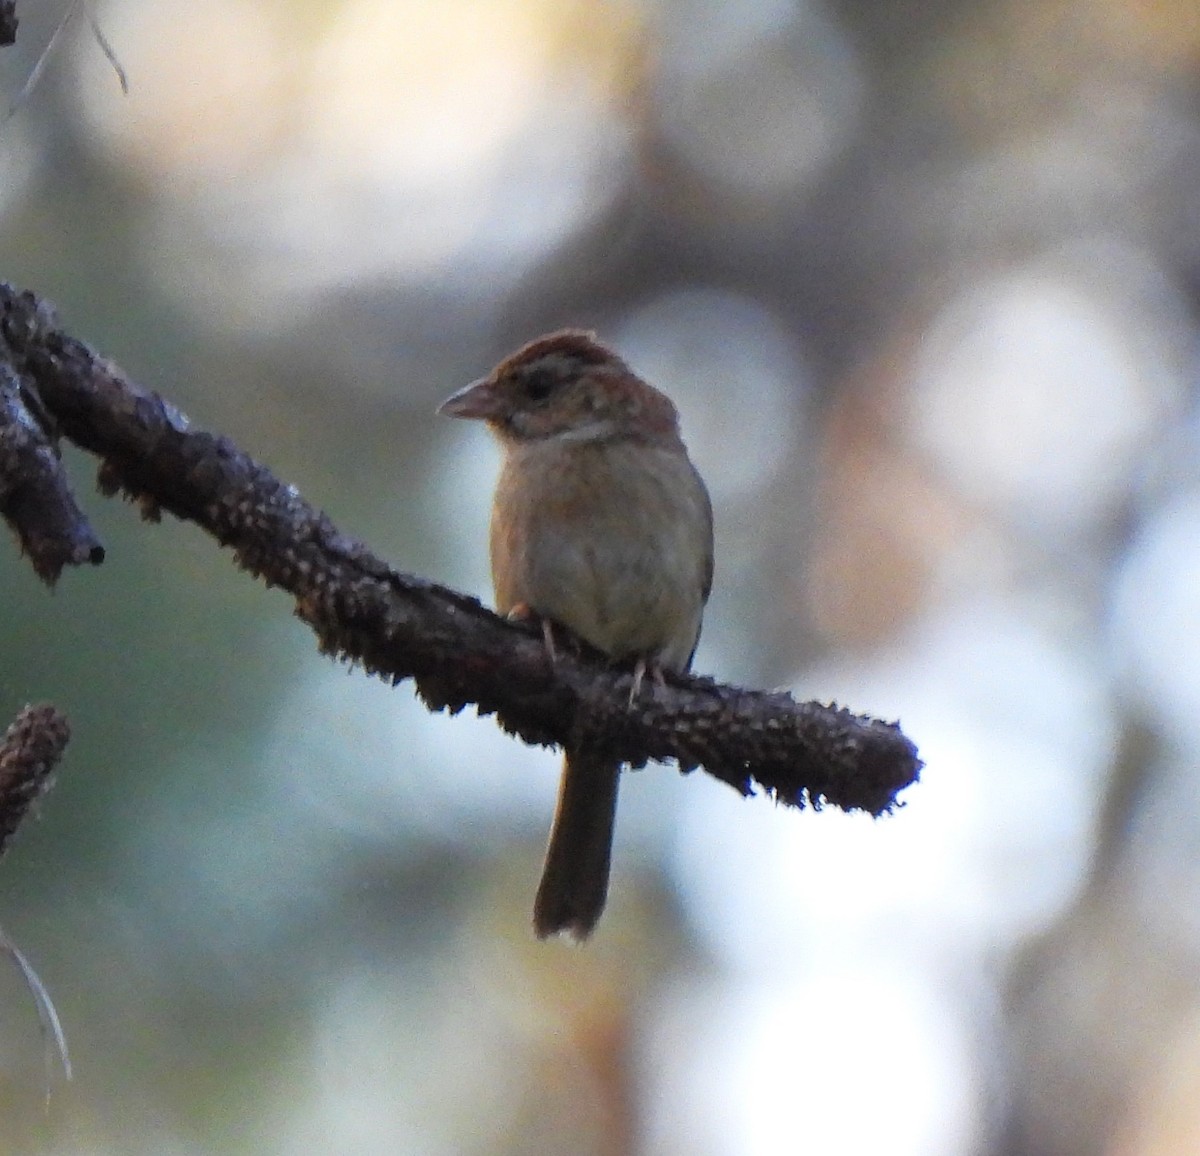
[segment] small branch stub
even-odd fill
[[[53,586],[66,565],[99,564],[104,559],[104,550],[72,493],[50,426],[49,418],[37,400],[36,392],[24,386],[11,364],[0,360],[0,514],[15,532],[40,579]]]

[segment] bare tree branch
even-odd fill
[[[52,786],[54,769],[62,756],[70,737],[69,721],[52,704],[24,707],[0,741],[0,855],[4,850],[31,806]],[[50,1065],[53,1057],[58,1059],[66,1079],[71,1079],[71,1066],[66,1040],[56,1009],[47,989],[26,957],[4,931],[0,928],[0,954],[7,955],[19,970],[31,994],[46,1043],[47,1055],[47,1097],[50,1093]]]
[[[15,0],[0,0],[0,48],[12,45],[16,40],[18,21],[15,9]]]
[[[9,841],[32,804],[50,788],[54,769],[64,751],[70,736],[68,720],[53,705],[44,704],[24,708],[8,729],[0,743],[0,854],[6,849]]]
[[[72,493],[53,438],[48,415],[34,401],[35,395],[25,390],[11,365],[0,359],[0,514],[15,530],[38,575],[50,585],[56,581],[65,565],[100,564],[105,553]]]
[[[394,683],[411,677],[428,706],[456,711],[473,702],[527,742],[546,745],[589,743],[636,767],[652,759],[675,759],[686,771],[699,766],[748,795],[756,782],[782,801],[796,805],[828,803],[878,814],[895,806],[897,793],[917,779],[922,762],[898,726],[818,703],[798,703],[786,694],[743,690],[693,676],[668,675],[663,688],[647,688],[631,708],[629,670],[615,668],[595,652],[564,650],[551,665],[539,629],[502,620],[471,598],[393,569],[226,438],[196,429],[174,405],[139,387],[82,343],[61,331],[51,309],[32,295],[0,283],[0,355],[32,386],[64,437],[101,457],[100,487],[107,494],[121,492],[140,503],[145,517],[156,518],[161,509],[196,524],[233,552],[238,565],[295,597],[297,615],[314,629],[322,652],[345,658]]]

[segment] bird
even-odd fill
[[[565,628],[618,663],[635,663],[633,702],[645,673],[689,670],[713,579],[713,520],[710,496],[684,445],[676,406],[590,331],[566,329],[533,340],[440,404],[440,414],[483,421],[502,447],[502,462],[492,505],[489,545],[496,609],[503,616],[541,619],[552,661],[554,630]],[[591,934],[606,904],[621,764],[583,744],[565,750],[557,803],[534,909],[533,928],[539,939],[565,932],[582,942]]]

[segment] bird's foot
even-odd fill
[[[654,690],[662,690],[666,688],[662,665],[654,660],[639,658],[635,664],[628,703],[631,708],[639,695],[646,676],[649,672]]]
[[[519,602],[512,607],[506,617],[511,620],[521,622],[540,622],[544,643],[549,660],[552,666],[557,663],[557,651],[555,646],[552,623],[550,619],[540,615],[531,607],[527,603]]]

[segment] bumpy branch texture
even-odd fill
[[[615,669],[593,651],[562,649],[552,665],[538,629],[500,619],[471,598],[393,569],[225,438],[192,428],[187,418],[166,400],[131,383],[118,369],[60,330],[49,306],[0,282],[0,363],[7,361],[26,395],[39,400],[28,412],[54,423],[57,433],[101,458],[100,487],[106,494],[125,493],[152,519],[162,510],[197,524],[232,551],[239,566],[294,596],[297,615],[312,627],[322,649],[394,682],[411,677],[428,706],[456,711],[473,702],[527,742],[548,745],[589,743],[637,767],[652,759],[675,759],[685,771],[699,766],[748,795],[756,782],[783,802],[883,812],[895,806],[897,793],[917,779],[922,762],[898,726],[816,703],[798,703],[787,695],[738,689],[697,677],[667,675],[665,687],[645,686],[633,707],[629,706],[630,671]],[[64,545],[58,552],[64,562],[99,561],[98,557]],[[0,494],[22,483],[0,475]]]
[[[70,736],[69,724],[65,716],[50,704],[24,707],[0,741],[0,854],[4,850],[31,805],[50,788],[54,769],[64,752]]]

